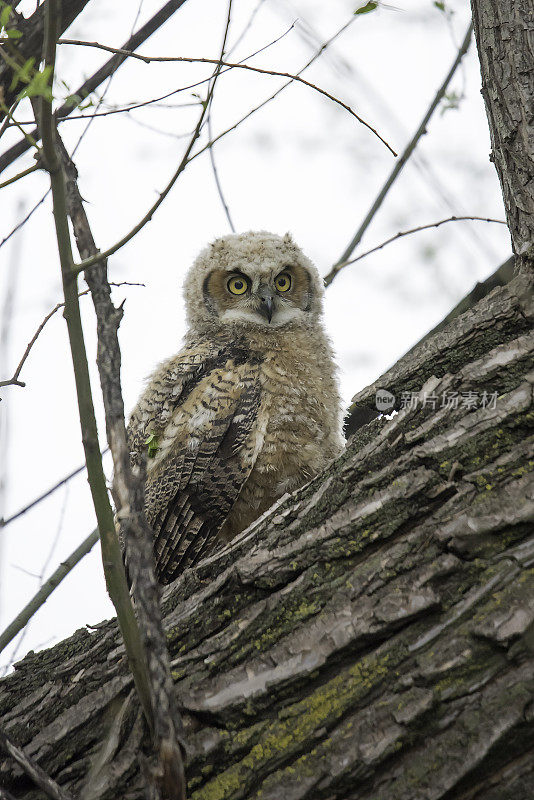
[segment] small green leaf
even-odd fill
[[[6,29],[5,33],[6,33],[9,39],[18,39],[22,37],[22,32],[16,29]]]
[[[454,91],[445,93],[443,98],[440,112],[440,116],[442,116],[449,110],[456,110],[459,108],[461,100],[463,99],[463,95],[461,95]]]
[[[30,82],[31,74],[36,58],[32,57],[27,59],[23,66],[18,70],[17,75],[19,81],[26,83]]]
[[[434,0],[434,1],[433,5],[438,9],[443,12],[445,12],[445,4],[444,2],[440,2],[440,0]]]
[[[3,8],[0,14],[0,28],[4,28],[7,26],[12,9],[12,6],[2,3]]]
[[[40,96],[49,102],[52,102],[53,98],[52,89],[49,83],[50,77],[52,73],[52,68],[50,64],[41,71],[36,71],[26,87],[22,95],[24,97]]]
[[[379,3],[374,0],[369,0],[365,5],[357,9],[354,13],[356,15],[365,14],[374,11],[378,7]]]
[[[150,434],[145,441],[148,449],[148,458],[154,458],[159,448],[159,442],[158,437],[154,434]]]

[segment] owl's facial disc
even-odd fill
[[[275,329],[293,322],[304,321],[310,308],[310,279],[306,270],[298,265],[294,267],[288,266],[281,271],[279,267],[256,275],[250,275],[240,271],[215,270],[208,277],[204,286],[205,303],[222,323],[238,323]]]

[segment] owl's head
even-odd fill
[[[305,326],[316,322],[322,311],[323,284],[316,268],[293,241],[289,233],[282,237],[262,231],[230,235],[217,239],[200,253],[187,274],[184,286],[188,323],[196,329],[226,326],[230,325],[247,328],[261,326],[266,332],[284,327]]]

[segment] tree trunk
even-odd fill
[[[492,145],[491,159],[494,163],[500,180],[513,247],[516,254],[528,254],[534,260],[534,191],[533,187],[534,163],[534,115],[532,111],[534,99],[534,6],[530,0],[472,0],[473,21],[481,66],[482,92],[486,107]]]
[[[394,393],[399,411],[392,419],[378,418],[356,431],[343,455],[322,475],[272,509],[233,544],[184,575],[165,591],[165,622],[177,696],[184,716],[189,747],[187,766],[191,800],[531,800],[534,781],[534,600],[533,265],[526,241],[532,241],[528,206],[521,196],[515,212],[505,191],[516,251],[522,252],[515,277],[423,342],[354,400],[353,415],[372,411],[377,387]],[[144,797],[137,759],[146,737],[115,620],[90,632],[84,629],[50,650],[28,655],[0,685],[0,711],[5,732],[65,788],[85,800],[131,800]],[[0,764],[0,783],[19,800],[42,797],[12,761]],[[510,28],[490,27],[503,63],[502,46],[514,49],[521,40]],[[480,8],[488,15],[492,2],[473,3],[479,48],[485,48]],[[491,132],[496,151],[501,134],[511,148],[508,134]],[[533,182],[522,179],[523,191],[533,193]],[[489,113],[490,125],[498,125],[499,116]],[[505,103],[506,87],[494,94]],[[530,123],[524,113],[516,129]],[[511,160],[496,158],[509,171]]]

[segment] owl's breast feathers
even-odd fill
[[[281,495],[295,467],[290,451],[299,451],[299,444],[290,428],[291,417],[299,426],[311,424],[305,417],[311,412],[317,427],[324,412],[319,402],[316,415],[313,403],[305,414],[299,406],[298,370],[282,370],[283,375],[276,375],[267,355],[247,346],[246,342],[227,339],[221,342],[205,341],[189,345],[157,369],[133,412],[128,428],[132,464],[138,464],[143,452],[148,453],[145,512],[155,535],[154,551],[158,578],[162,583],[169,583],[183,570],[221,545],[218,534],[222,527],[228,538],[258,516]],[[322,464],[313,464],[309,475],[304,468],[296,483],[300,484],[317,472]],[[330,454],[324,442],[318,444],[322,452],[322,461],[337,454],[336,445]],[[300,459],[310,459],[301,449]]]

